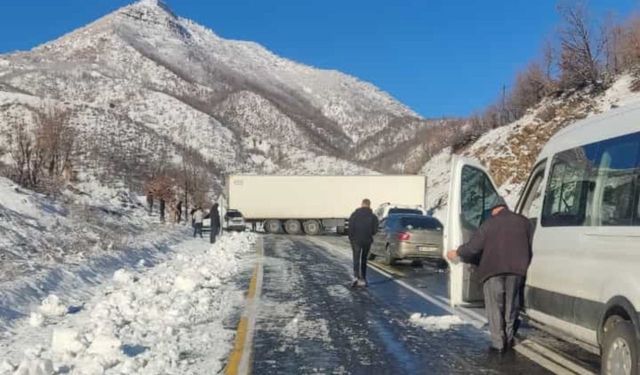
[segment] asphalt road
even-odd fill
[[[254,374],[539,374],[551,373],[535,362],[516,352],[502,357],[488,353],[489,340],[485,328],[471,324],[456,325],[444,330],[426,329],[411,322],[410,316],[416,312],[427,316],[448,316],[452,313],[446,304],[446,273],[429,266],[419,267],[404,265],[382,272],[369,268],[369,289],[351,289],[348,285],[351,278],[351,259],[346,242],[339,237],[320,237],[264,236],[264,243],[262,294],[258,303],[253,346],[252,368]]]

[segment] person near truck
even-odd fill
[[[210,221],[210,243],[212,244],[216,242],[216,238],[220,232],[221,227],[221,223],[218,203],[214,203],[211,208],[209,213]]]
[[[366,277],[368,256],[373,240],[373,236],[378,232],[378,219],[373,213],[371,209],[371,203],[369,199],[364,199],[360,207],[353,212],[349,219],[349,228],[348,233],[352,248],[353,259],[354,279],[352,283],[352,287],[360,286],[365,287],[368,285]]]
[[[531,251],[532,229],[528,219],[509,210],[503,198],[497,197],[490,207],[491,216],[479,228],[472,236],[470,240],[455,250],[448,250],[447,257],[451,262],[459,259],[466,263],[475,263],[479,260],[477,271],[479,279],[483,282],[483,290],[485,305],[491,336],[491,344],[490,351],[503,353],[511,349],[514,344],[514,337],[518,322],[518,317],[521,306],[521,293],[524,281],[531,258]]]
[[[203,238],[202,232],[204,215],[202,210],[199,206],[193,214],[194,230],[194,238],[199,234],[200,238]]]

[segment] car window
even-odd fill
[[[400,220],[401,226],[408,229],[421,229],[442,230],[442,224],[438,220],[434,218],[422,217],[410,217],[412,218],[405,217]]]
[[[543,187],[542,183],[544,176],[546,162],[541,162],[534,170],[525,194],[524,200],[520,212],[524,216],[533,221],[533,220],[537,219],[541,212],[543,197]]]
[[[498,195],[487,175],[479,169],[469,166],[464,166],[462,170],[461,183],[461,212],[463,225],[470,229],[477,229],[481,224],[484,218],[485,211],[491,208],[490,206],[496,199]]]
[[[388,213],[389,215],[394,214],[422,214],[422,211],[421,211],[417,209],[397,208],[391,208]]]
[[[635,192],[637,188],[638,156],[640,149],[639,137],[635,134],[616,138],[602,143],[596,183],[596,200],[594,212],[594,224],[605,226],[618,226],[631,225],[634,214],[634,208]]]
[[[542,218],[542,226],[548,227],[559,226],[581,226],[590,225],[590,219],[587,214],[591,211],[595,181],[595,175],[599,144],[593,144],[561,152],[554,156],[545,194]]]

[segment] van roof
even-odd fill
[[[538,157],[538,161],[549,157],[559,152],[603,140],[631,133],[640,131],[640,103],[635,103],[611,110],[579,121],[561,130],[552,137],[543,148]]]

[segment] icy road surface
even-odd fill
[[[253,374],[260,374],[458,374],[545,374],[546,370],[518,354],[497,358],[488,354],[489,340],[485,333],[455,316],[438,304],[430,302],[373,269],[369,268],[369,289],[349,289],[348,284],[351,279],[351,256],[345,243],[329,237],[312,238],[283,236],[269,236],[264,239],[264,276],[254,341]],[[433,285],[441,289],[443,285]]]

